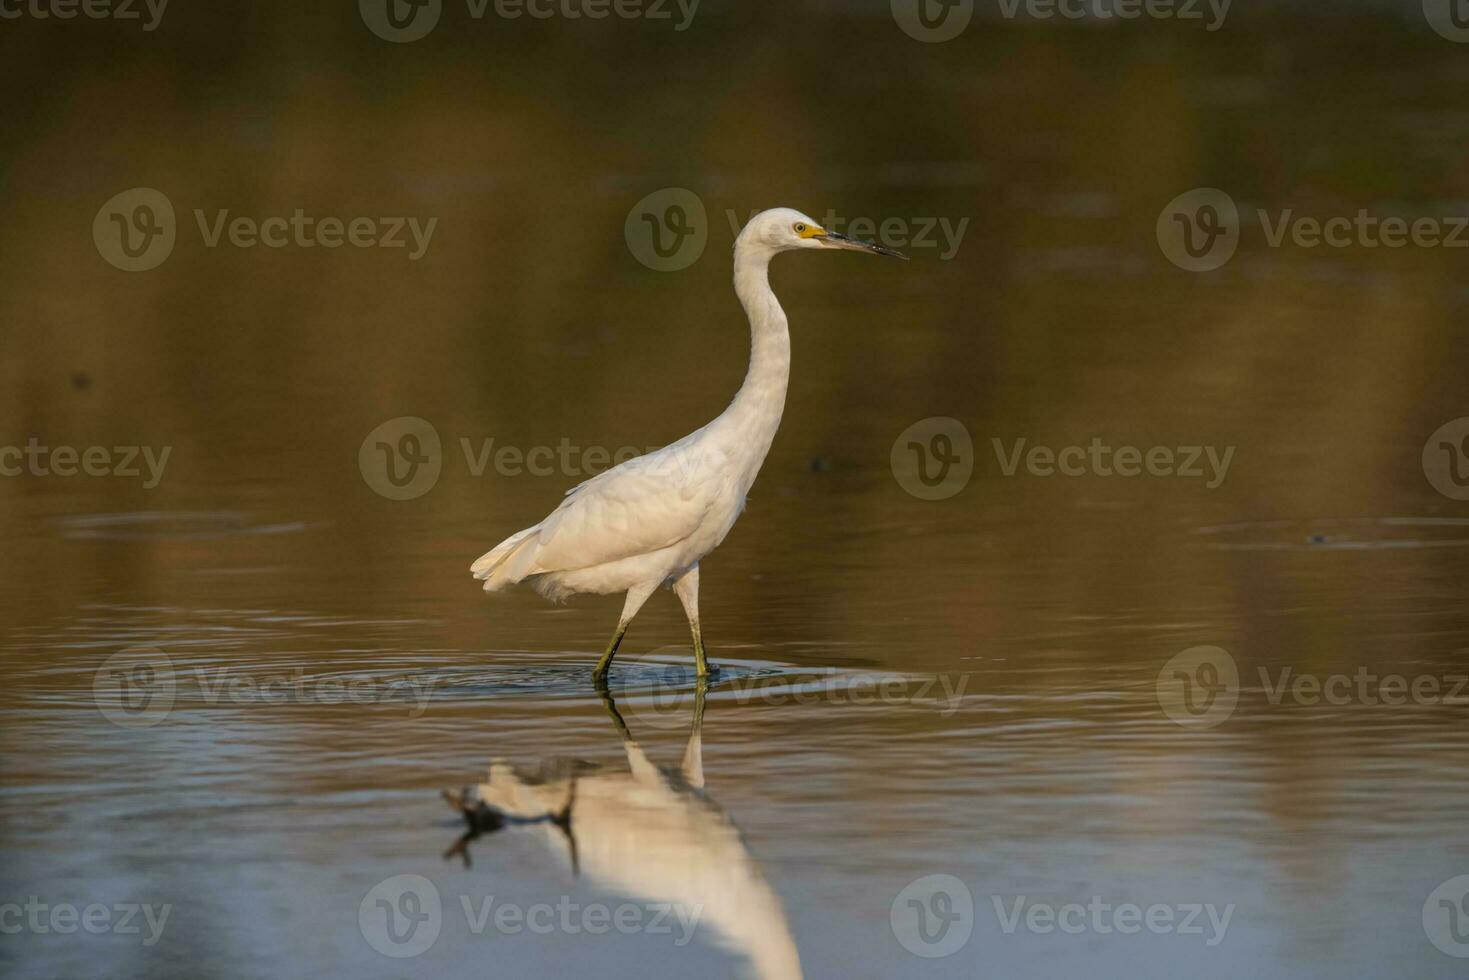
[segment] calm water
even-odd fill
[[[1398,16],[1234,21],[1216,35],[1165,23],[1102,31],[1003,24],[936,46],[910,41],[884,15],[846,16],[812,4],[777,22],[716,9],[679,41],[648,25],[469,25],[408,46],[385,45],[345,15],[175,12],[150,39],[117,41],[100,24],[7,26],[4,80],[23,88],[0,155],[0,446],[149,446],[161,477],[36,475],[1,478],[0,893],[0,964],[17,976],[789,976],[830,977],[1461,977],[1469,910],[1430,896],[1469,867],[1469,685],[1469,504],[1434,490],[1422,460],[1431,432],[1469,412],[1462,254],[1447,249],[1271,248],[1255,215],[1464,214],[1467,53]],[[467,565],[622,448],[664,445],[720,412],[743,375],[747,331],[728,287],[730,219],[773,204],[936,227],[907,264],[848,255],[784,257],[772,276],[791,318],[795,369],[785,422],[739,526],[703,567],[704,630],[722,677],[700,698],[677,602],[659,593],[634,623],[605,701],[587,678],[622,600],[481,595]],[[264,216],[311,214],[438,217],[429,250],[208,247],[192,213]],[[1153,230],[1170,197],[1203,185],[1226,189],[1246,214],[1238,254],[1220,271],[1193,275],[1166,261]],[[102,201],[134,185],[162,189],[178,213],[178,245],[159,269],[126,274],[101,261],[88,229]],[[708,248],[682,272],[649,271],[628,253],[623,224],[637,199],[668,185],[692,188],[708,210]],[[1042,475],[1013,452],[1091,445],[1206,448],[1200,476]],[[426,419],[441,440],[432,490],[395,501],[359,449],[377,427],[403,415]],[[958,451],[950,497],[920,500],[906,431],[931,452]],[[52,929],[55,907],[93,905],[111,926]],[[934,442],[936,417],[956,420],[973,444]],[[440,797],[468,789],[481,833]],[[827,47],[847,61],[883,70],[833,77]],[[493,454],[545,450],[536,472]]]

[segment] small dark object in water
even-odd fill
[[[87,372],[79,370],[73,373],[71,380],[72,385],[75,390],[82,391],[89,390],[92,385],[92,378]]]
[[[468,845],[480,836],[497,832],[504,828],[506,821],[503,813],[478,801],[471,802],[468,789],[461,793],[444,790],[441,795],[450,806],[461,813],[466,820],[467,830],[442,856],[446,860],[457,856],[461,858],[465,868],[471,867]]]
[[[462,813],[469,828],[482,833],[492,833],[502,829],[505,823],[504,815],[499,811],[490,807],[479,801],[470,802],[470,793],[467,789],[459,794],[445,789],[441,795],[450,806]]]
[[[828,457],[816,456],[808,458],[808,468],[810,472],[817,473],[831,472],[834,468],[832,460]]]
[[[567,839],[574,874],[579,874],[579,862],[575,837],[572,832],[571,822],[576,790],[576,779],[574,775],[570,779],[570,796],[561,811],[533,817],[513,817],[472,797],[472,791],[467,788],[463,792],[442,791],[441,796],[454,809],[460,812],[466,820],[467,830],[442,856],[446,860],[459,856],[465,868],[472,867],[468,845],[479,837],[500,831],[510,824],[525,825],[548,822],[560,829]]]
[[[1313,533],[1308,538],[1308,543],[1313,544],[1323,544],[1328,543],[1330,539],[1327,535],[1320,533]]]

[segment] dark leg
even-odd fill
[[[619,625],[606,650],[596,666],[593,673],[594,684],[605,685],[609,668],[612,661],[628,628],[628,621],[622,620]]]

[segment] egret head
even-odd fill
[[[805,214],[790,208],[774,208],[762,212],[751,218],[736,240],[736,248],[742,245],[771,253],[800,249],[847,249],[906,259],[900,252],[875,243],[854,239],[827,229]]]

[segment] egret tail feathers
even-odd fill
[[[471,571],[474,578],[484,582],[484,590],[489,593],[519,582],[529,574],[539,545],[538,536],[540,524],[512,535],[473,563]]]

